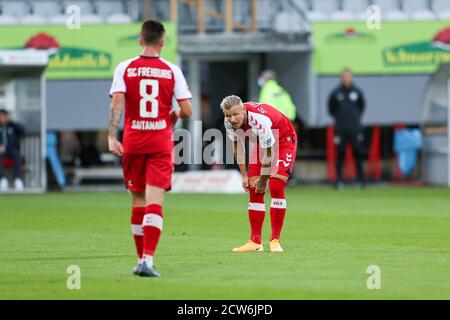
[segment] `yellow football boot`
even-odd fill
[[[263,252],[263,246],[262,244],[258,244],[250,240],[246,243],[246,244],[240,247],[235,248],[231,251],[238,253],[255,252]]]
[[[275,239],[271,241],[270,242],[270,248],[271,252],[283,252],[283,250],[280,244],[280,240],[276,239]]]

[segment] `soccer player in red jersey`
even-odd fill
[[[234,141],[233,148],[243,179],[243,187],[249,194],[250,199],[248,211],[251,229],[251,238],[243,247],[234,248],[233,252],[263,252],[262,238],[262,229],[265,213],[264,195],[268,184],[272,200],[270,211],[272,234],[270,240],[270,252],[282,252],[283,250],[280,244],[280,237],[286,211],[285,188],[289,177],[292,172],[296,156],[297,144],[297,136],[291,121],[275,108],[269,105],[250,102],[244,104],[238,96],[228,96],[221,102],[221,108],[225,116],[225,126],[229,138]],[[245,140],[247,136],[254,143],[251,148],[248,169],[245,161]]]
[[[174,146],[173,137],[173,126],[179,118],[187,118],[192,114],[191,95],[185,79],[179,67],[161,58],[160,54],[164,43],[165,28],[159,21],[149,20],[142,24],[139,40],[143,50],[140,56],[121,62],[116,68],[110,94],[112,98],[110,108],[108,144],[110,152],[122,158],[125,186],[131,192],[132,204],[132,214],[131,218],[132,230],[138,256],[138,265],[133,269],[133,273],[140,276],[156,277],[160,275],[155,271],[153,259],[163,226],[163,214],[162,207],[166,192],[171,188],[171,181],[174,166],[172,156]],[[125,108],[123,143],[118,141],[117,136],[121,115]],[[173,98],[178,101],[179,110],[172,110]]]

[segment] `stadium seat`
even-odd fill
[[[400,1],[396,0],[373,0],[373,4],[378,6],[379,8],[380,6],[382,18],[388,21],[404,21],[409,20],[409,15],[404,12],[401,9],[400,5]]]
[[[437,13],[449,10],[450,12],[450,1],[446,0],[432,0],[431,5],[432,10],[436,13]]]
[[[81,23],[84,24],[102,24],[104,21],[103,17],[93,14],[86,14],[88,15],[82,14],[81,17]]]
[[[446,11],[442,11],[437,14],[438,18],[441,20],[450,20],[450,10],[444,10]]]
[[[292,2],[300,9],[304,11],[305,12],[309,11],[310,7],[308,2],[306,1],[308,0],[293,0]]]
[[[249,23],[250,21],[249,17],[251,16],[251,11],[250,4],[249,2],[239,1],[234,1],[233,8],[233,13],[234,21],[243,23],[244,25]],[[215,1],[210,5],[214,4],[213,8],[216,10],[224,12],[225,8],[224,7],[224,2],[219,2]],[[212,25],[214,25],[217,21],[218,20],[212,17],[208,16],[206,18],[207,24]]]
[[[411,14],[420,11],[426,11],[430,9],[429,6],[428,0],[403,0],[402,3],[402,7],[405,12],[409,14]]]
[[[388,21],[405,21],[409,20],[409,15],[404,12],[399,10],[397,11],[390,11],[385,13],[384,14],[382,10],[382,18]]]
[[[0,25],[16,25],[20,22],[19,21],[16,17],[7,15],[0,15]]]
[[[345,11],[339,11],[335,12],[330,15],[330,19],[334,21],[352,21],[357,20],[357,16],[354,13]]]
[[[416,11],[409,15],[412,20],[419,21],[431,21],[436,20],[437,17],[435,13],[429,10],[424,10],[420,11]]]
[[[308,18],[312,21],[321,21],[328,20],[330,19],[330,15],[338,11],[339,11],[339,5],[337,0],[313,0],[315,1],[310,1],[311,6],[311,10],[307,14]]]
[[[30,8],[28,4],[24,1],[19,1],[4,0],[0,2],[0,3],[2,15],[11,16],[13,16],[17,18],[21,18],[22,17],[30,14]]]
[[[46,17],[38,15],[26,15],[28,16],[24,16],[21,20],[20,18],[20,23],[24,25],[40,25],[45,24],[49,21],[46,18]]]
[[[448,0],[432,0],[431,5],[431,7],[434,12],[438,17],[441,20],[450,20],[450,1]]]
[[[35,1],[31,2],[32,9],[33,15],[41,16],[49,18],[51,16],[58,15],[62,13],[62,8],[59,2],[52,0],[43,0],[41,1]]]
[[[122,14],[124,13],[124,9],[122,1],[118,0],[97,0],[95,3],[96,10],[97,14],[105,18],[108,16],[115,14]]]
[[[299,16],[297,12],[289,11],[284,11],[276,14],[274,21],[274,28],[276,32],[284,34],[291,34],[300,33],[303,31],[302,26],[302,20],[300,16]]]
[[[170,18],[170,13],[169,2],[160,1],[156,1],[152,3],[152,5],[153,15],[157,17],[160,20],[169,20]],[[196,11],[196,9],[192,8],[192,9]],[[191,13],[191,15],[193,14],[195,13]]]
[[[362,12],[366,12],[366,11],[370,4],[368,0],[343,0],[342,3],[342,10],[347,12],[351,12],[357,14],[358,14]]]
[[[373,4],[379,6],[382,12],[383,13],[399,11],[400,9],[400,4],[398,0],[373,0]]]
[[[68,16],[63,14],[58,14],[60,15],[55,15],[51,16],[48,18],[48,22],[49,24],[58,25],[65,25],[67,22]]]
[[[322,12],[316,11],[311,11],[307,12],[308,19],[312,21],[324,21],[329,19],[329,16],[326,14]]]
[[[64,13],[66,11],[67,7],[71,5],[75,5],[79,7],[82,15],[87,14],[91,15],[92,14],[94,13],[93,7],[90,1],[88,0],[67,0],[63,2]]]
[[[258,4],[258,24],[260,29],[269,29],[271,26],[271,12],[272,12],[271,8],[272,4],[271,1],[273,0],[260,0]]]
[[[131,17],[134,21],[138,21],[140,17],[140,13],[141,9],[139,0],[127,0],[125,3],[126,7],[126,11]]]
[[[311,4],[312,12],[321,12],[326,14],[329,15],[337,11],[339,11],[339,4],[337,0],[313,0],[315,1],[311,1]]]
[[[371,3],[367,0],[343,0],[342,5],[342,9],[343,11],[352,13],[355,17],[356,20],[364,20],[364,22],[367,18],[367,9]]]
[[[422,21],[431,20],[435,20],[436,16],[430,9],[428,0],[403,0],[402,6],[404,11],[404,12],[408,14],[412,20]]]
[[[132,22],[132,17],[126,14],[122,14],[118,13],[120,14],[113,14],[109,16],[105,19],[105,22],[111,24],[128,24]]]

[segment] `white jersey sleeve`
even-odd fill
[[[119,64],[116,68],[114,73],[113,80],[110,91],[110,92],[111,97],[114,93],[126,93],[126,85],[124,79],[124,75],[127,68],[132,61],[136,59],[137,58],[133,58],[133,59],[126,60],[120,63]]]
[[[269,117],[258,113],[248,112],[249,117],[248,122],[253,132],[258,138],[260,147],[266,149],[271,147],[276,143],[275,137],[272,130],[272,122]]]
[[[192,95],[190,91],[185,78],[180,68],[176,65],[166,60],[162,59],[161,60],[168,65],[172,70],[174,76],[175,84],[174,92],[174,96],[177,101],[192,99]]]
[[[121,62],[116,68],[114,74],[113,80],[110,91],[110,95],[112,95],[119,92],[124,93],[126,92],[126,87],[124,79],[124,74],[126,69],[126,65],[125,62]]]

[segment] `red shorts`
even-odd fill
[[[271,172],[271,176],[278,175],[289,177],[291,176],[296,158],[297,146],[297,138],[296,136],[287,138],[282,139],[274,145],[275,152],[274,161]],[[250,152],[250,156],[248,168],[248,177],[256,177],[261,175],[262,163],[261,164],[263,152],[262,154],[263,149],[254,143]]]
[[[171,189],[172,177],[174,167],[172,153],[160,153],[158,154],[124,154],[122,160],[125,187],[132,192],[138,192],[140,193],[145,191],[147,185],[164,189],[168,191]]]

